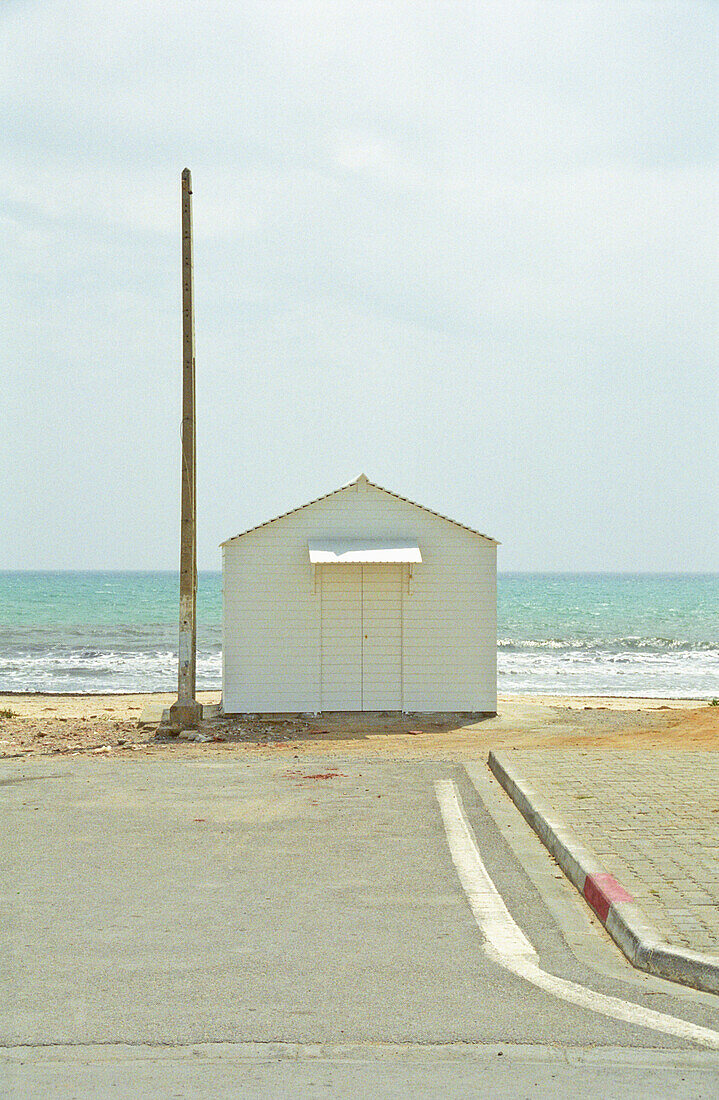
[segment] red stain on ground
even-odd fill
[[[331,770],[326,772],[310,773],[304,773],[298,770],[289,770],[282,773],[282,777],[291,780],[299,781],[312,780],[327,780],[335,778],[346,778],[346,774],[335,770]]]
[[[300,775],[297,777],[303,779],[324,780],[339,777],[347,777],[343,774],[336,771],[331,771],[324,773],[313,773]]]

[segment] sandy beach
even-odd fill
[[[131,759],[138,754],[170,758],[221,753],[272,754],[384,755],[405,759],[427,758],[468,759],[484,757],[489,748],[577,747],[614,749],[633,748],[716,749],[719,745],[719,708],[698,700],[500,695],[498,717],[464,722],[453,716],[387,716],[349,714],[301,718],[232,718],[205,723],[204,733],[213,740],[201,744],[158,736],[156,729],[138,724],[144,708],[151,702],[170,706],[173,694],[101,694],[97,695],[0,694],[0,760],[36,756],[117,757]],[[205,704],[219,702],[220,692],[200,692],[197,697]]]

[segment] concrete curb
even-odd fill
[[[170,708],[163,703],[149,702],[144,707],[138,720],[138,728],[145,728],[157,726],[162,723],[169,723]],[[202,704],[202,721],[221,717],[221,703],[215,704]]]
[[[586,900],[620,949],[635,967],[648,973],[711,993],[719,993],[719,956],[708,956],[666,943],[659,932],[648,922],[634,900],[606,870],[593,852],[579,843],[571,832],[549,807],[543,804],[530,785],[507,762],[491,751],[488,760],[489,768],[569,879]]]

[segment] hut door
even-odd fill
[[[322,650],[321,687],[322,709],[327,711],[362,710],[362,568],[356,565],[330,565],[322,568]]]
[[[400,711],[402,707],[402,565],[379,564],[362,566],[362,709],[366,711],[387,710]]]
[[[385,564],[371,565],[326,565],[322,570],[322,710],[402,710],[402,566]]]

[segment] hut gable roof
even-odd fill
[[[334,490],[306,503],[252,527],[224,541],[221,545],[224,546],[237,540],[252,532],[268,526],[278,521],[316,504],[346,490],[360,486],[366,486],[370,487],[413,506],[424,512],[451,524],[476,536],[493,545],[499,545],[496,540],[474,529],[379,485],[367,478],[365,474],[361,474],[348,483]]]

